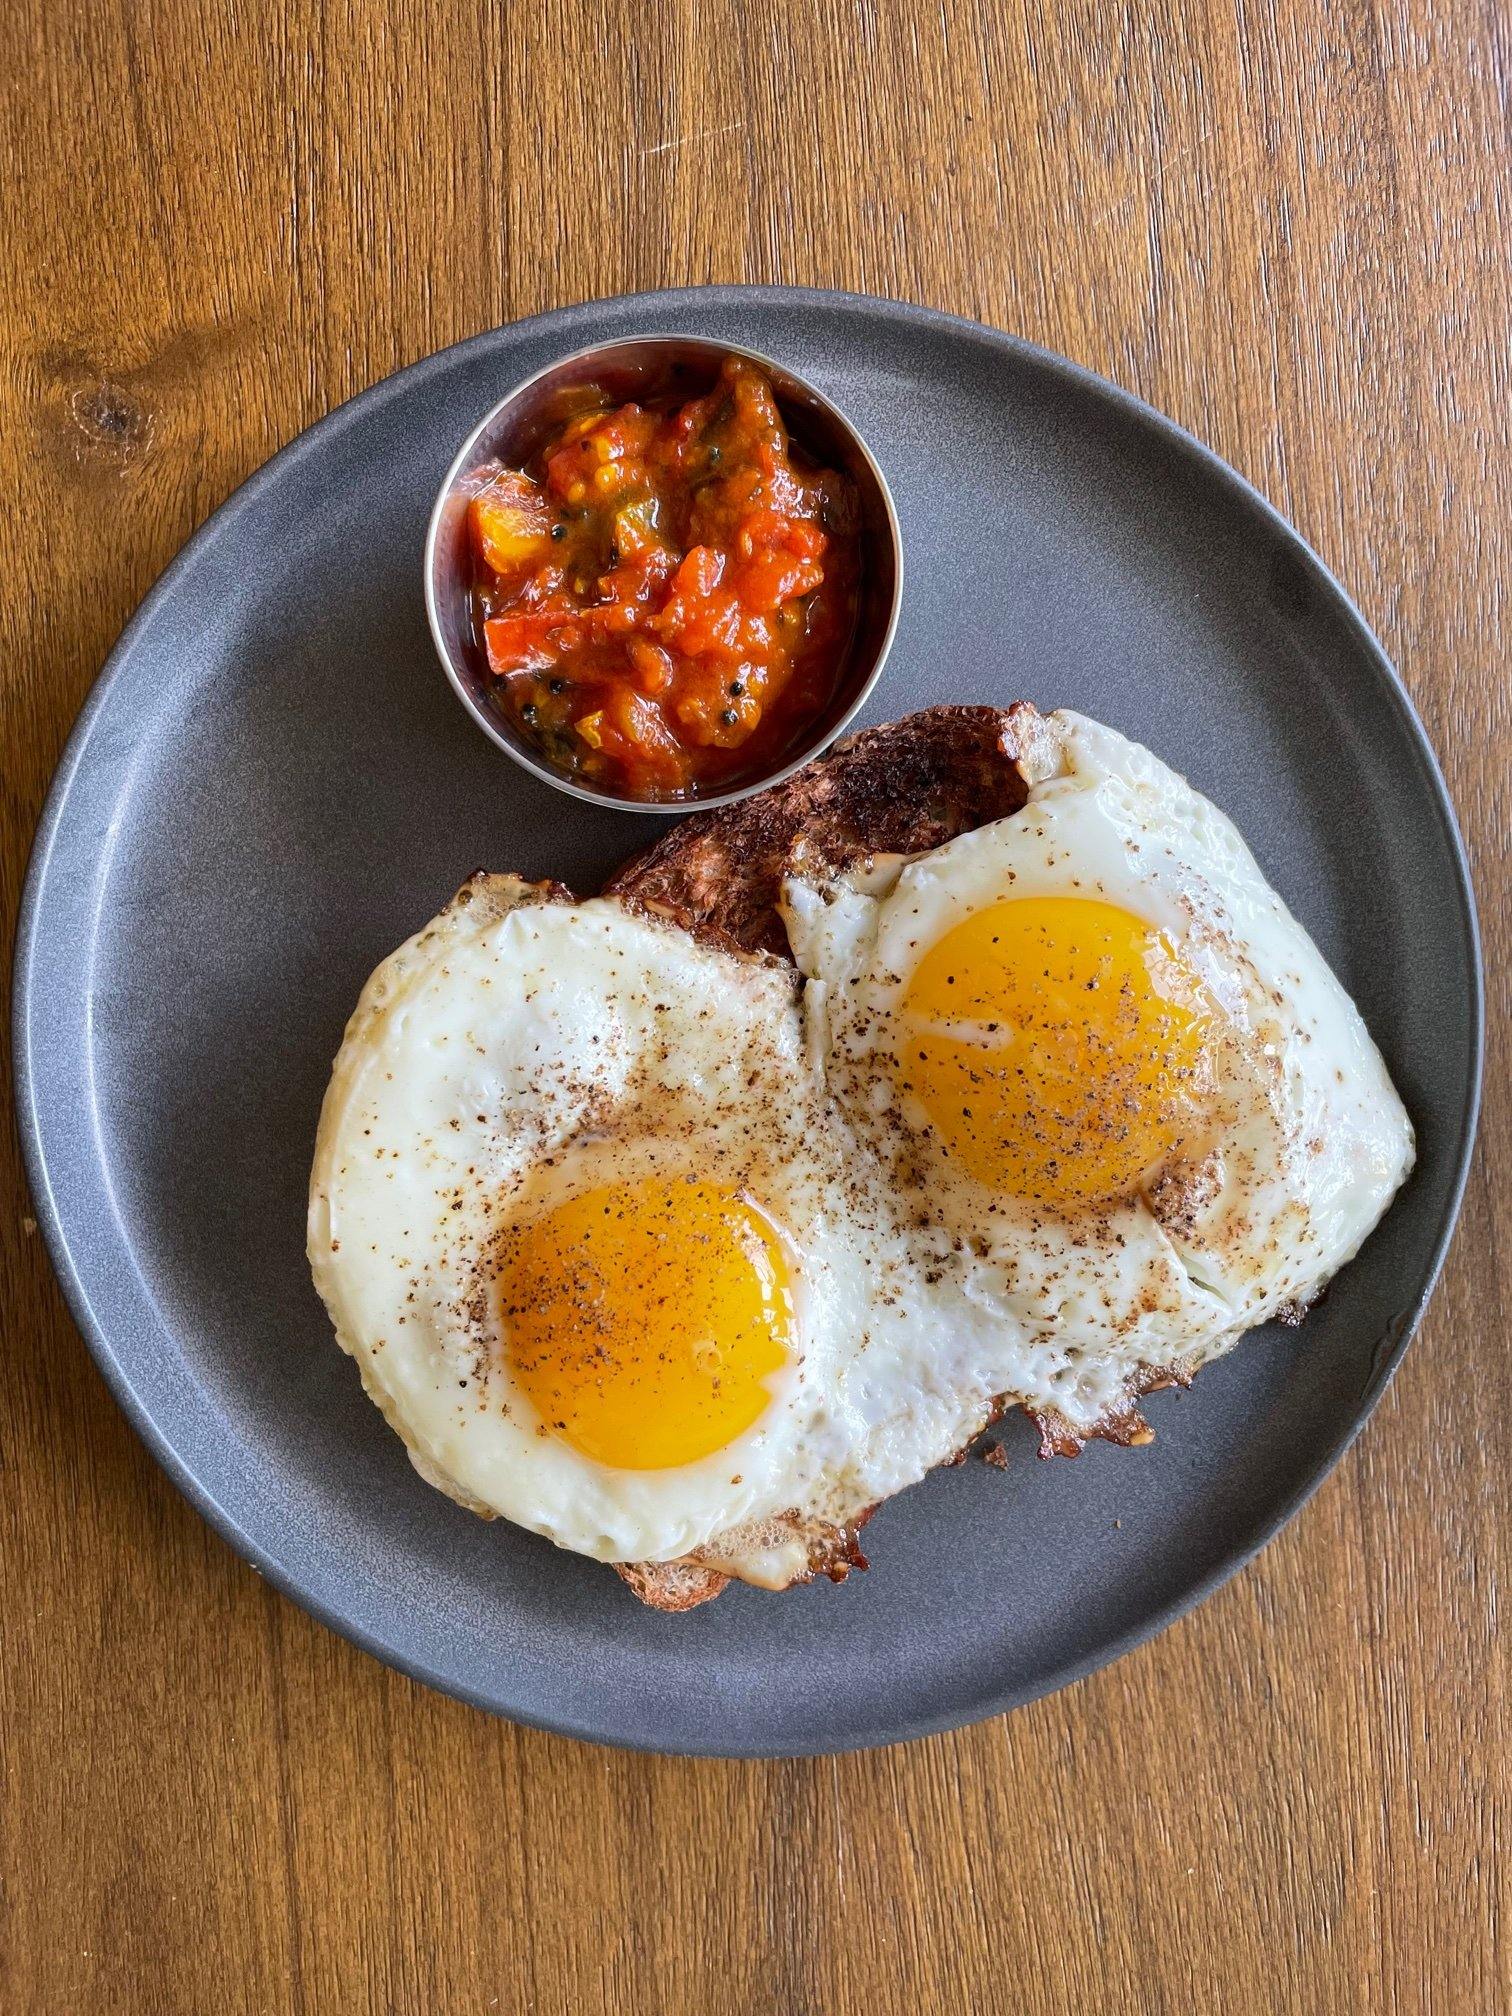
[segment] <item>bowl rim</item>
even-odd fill
[[[472,426],[448,467],[429,514],[422,558],[424,602],[432,643],[448,684],[476,727],[530,775],[580,801],[610,809],[657,816],[682,816],[735,804],[787,780],[828,749],[845,732],[872,695],[886,666],[900,621],[905,572],[904,546],[896,505],[887,477],[860,428],[829,394],[799,370],[747,345],[685,332],[649,331],[582,346],[546,362],[496,400]],[[473,471],[478,443],[505,410],[551,374],[603,354],[641,344],[668,347],[686,344],[750,361],[792,382],[820,404],[849,436],[876,485],[882,503],[893,562],[893,590],[887,618],[869,673],[819,739],[806,743],[789,761],[727,791],[683,799],[647,800],[587,788],[508,738],[477,700],[444,638],[436,594],[437,556],[443,515],[459,484]]]

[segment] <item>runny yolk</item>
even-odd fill
[[[756,1422],[771,1400],[768,1382],[788,1358],[794,1320],[785,1257],[771,1224],[737,1190],[698,1180],[649,1178],[596,1187],[505,1233],[500,1248],[501,1311],[512,1375],[551,1430],[588,1457],[609,1466],[643,1471],[689,1464],[723,1447]]]
[[[1209,1021],[1199,984],[1162,933],[1120,907],[1098,900],[1055,896],[1006,900],[970,915],[941,938],[921,960],[906,990],[899,1056],[903,1087],[921,1104],[950,1159],[995,1191],[1069,1210],[1127,1198],[1151,1169],[1194,1137],[1210,1075],[1207,1045]]]

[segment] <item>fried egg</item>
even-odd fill
[[[809,1039],[839,1113],[884,1169],[888,1194],[910,1202],[912,1248],[934,1272],[934,1303],[978,1342],[986,1379],[1074,1438],[1127,1413],[1154,1373],[1185,1377],[1260,1322],[1304,1308],[1373,1228],[1413,1162],[1413,1130],[1355,1006],[1271,888],[1232,823],[1149,752],[1081,716],[1049,716],[1046,761],[1023,810],[909,862],[876,863],[859,878],[788,884],[785,919],[807,986]]]
[[[786,1582],[805,1565],[804,1549],[774,1552],[771,1520],[832,1526],[929,1466],[937,1450],[971,1432],[947,1380],[936,1391],[888,1332],[926,1327],[907,1239],[847,1157],[805,1046],[798,975],[778,962],[729,954],[609,900],[562,903],[510,878],[477,878],[439,918],[376,970],[348,1027],[322,1114],[310,1196],[309,1249],[316,1284],[369,1389],[427,1479],[477,1511],[502,1514],[570,1549],[610,1561],[673,1559],[731,1533],[736,1571]],[[871,1348],[888,1392],[885,1406],[852,1363]]]

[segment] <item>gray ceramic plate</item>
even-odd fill
[[[901,1738],[1000,1711],[1087,1672],[1176,1616],[1261,1546],[1324,1475],[1380,1396],[1436,1277],[1461,1192],[1476,1106],[1480,1037],[1478,949],[1463,856],[1433,754],[1383,654],[1322,565],[1239,478],[1176,428],[1101,381],[996,332],[891,303],[782,290],[714,289],[589,305],[482,336],[380,384],[302,436],[231,499],[175,561],[123,636],[70,741],[41,824],[18,939],[15,1025],[21,1119],[38,1211],[74,1312],[120,1402],[169,1472],[234,1546],[302,1604],[383,1659],[481,1706],[570,1733],[651,1749],[744,1754],[816,1752]],[[1229,811],[1360,1004],[1420,1129],[1420,1166],[1382,1228],[1302,1330],[1260,1332],[1184,1394],[1151,1402],[1156,1445],[1041,1465],[1020,1423],[1006,1474],[976,1464],[938,1474],[884,1509],[867,1531],[871,1573],[773,1598],[740,1588],[680,1619],[645,1611],[606,1570],[458,1510],[420,1482],[331,1339],[302,1255],[305,1187],[318,1106],[345,1018],[369,969],[481,864],[592,888],[649,830],[535,784],[473,729],[435,666],[421,601],[420,552],[429,504],[459,440],[500,391],[563,351],[642,329],[701,330],[773,353],[822,384],[863,427],[892,481],[902,519],[909,581],[898,639],[869,718],[952,699],[1076,706],[1148,743]]]

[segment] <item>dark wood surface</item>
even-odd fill
[[[52,1283],[6,1128],[0,1182],[0,2007],[7,2011],[775,2011],[1486,2012],[1508,2008],[1509,1429],[1507,988],[1509,687],[1503,622],[1511,546],[1506,15],[1466,0],[1202,0],[1149,7],[1005,0],[752,6],[615,4],[57,4],[12,0],[0,19],[4,151],[0,560],[0,900],[8,933],[42,792],[73,717],[122,622],[172,553],[239,480],[335,402],[453,338],[570,299],[662,284],[743,278],[869,289],[985,317],[1104,371],[1197,431],[1273,497],[1351,587],[1398,662],[1442,755],[1476,861],[1492,979],[1490,1102],[1461,1230],[1429,1318],[1376,1419],[1315,1501],[1249,1571],[1155,1643],[1051,1701],[960,1734],[840,1760],[735,1766],[616,1755],[504,1726],[390,1675],[264,1587],[177,1497],[111,1404]]]

